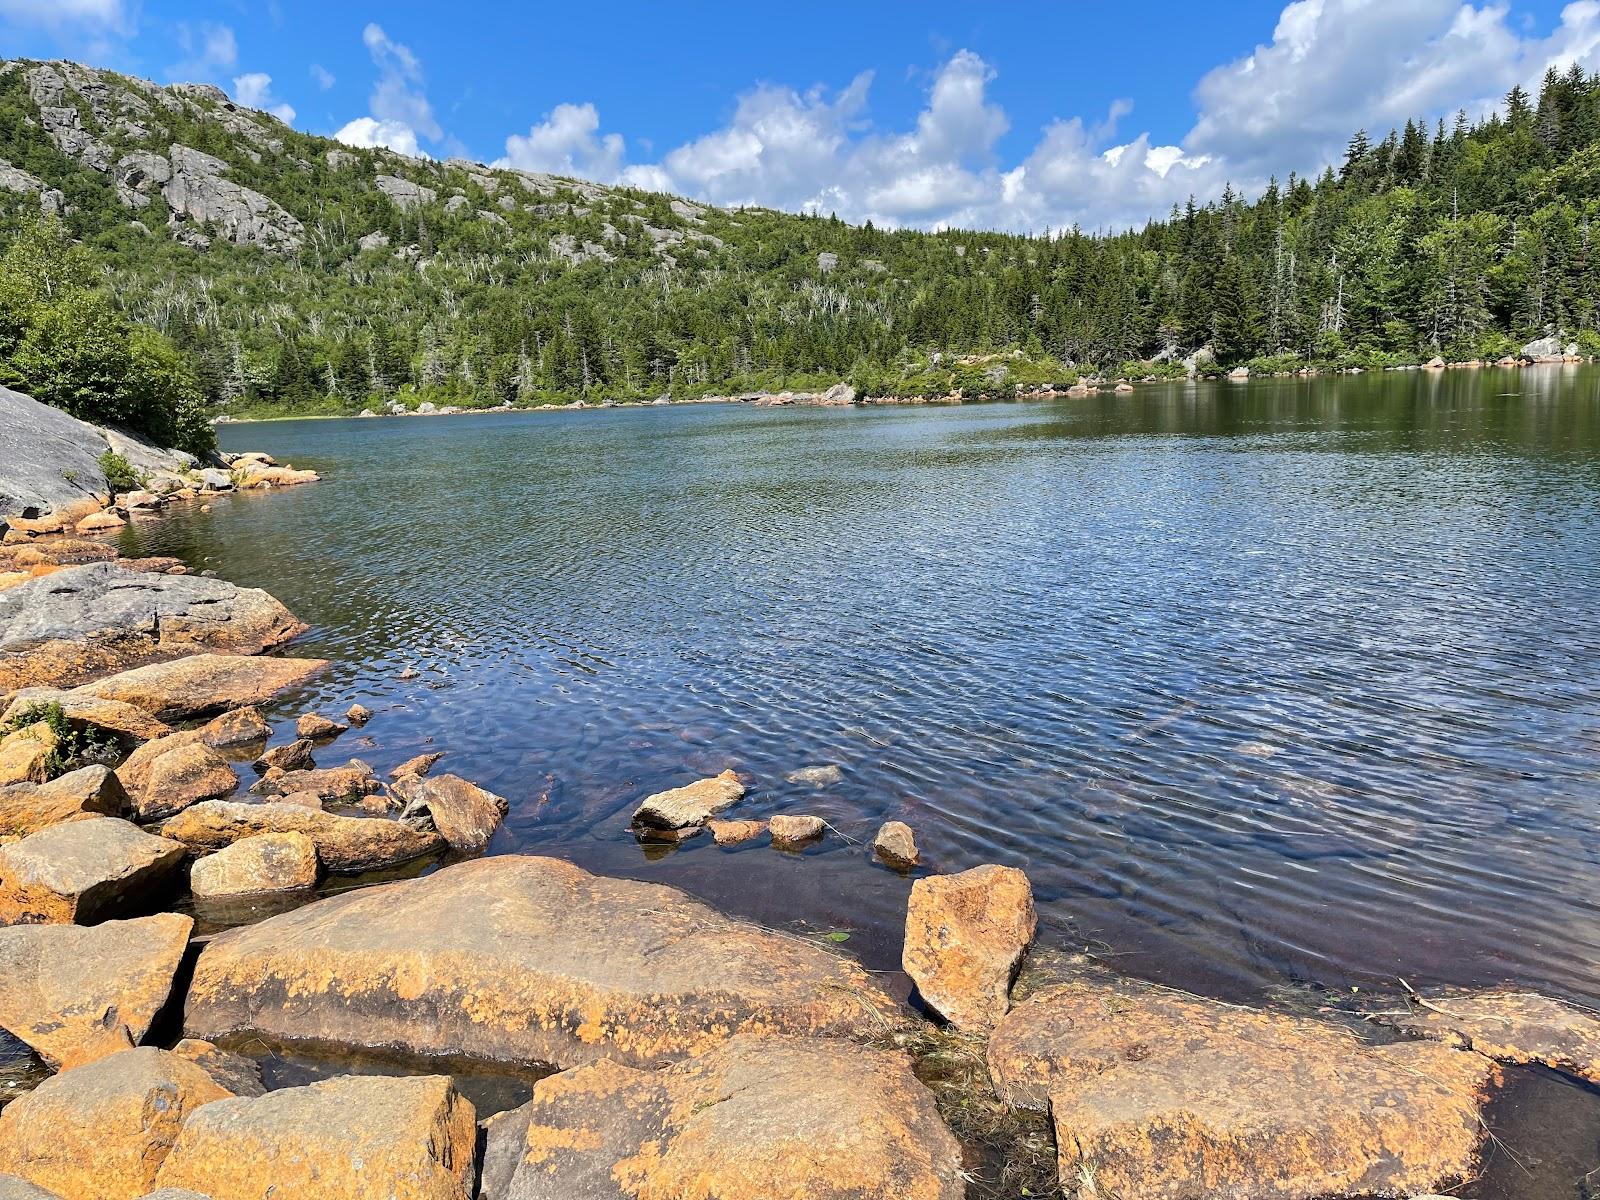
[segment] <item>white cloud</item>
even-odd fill
[[[271,88],[272,80],[270,75],[262,72],[251,72],[233,78],[233,97],[240,104],[270,113],[285,124],[293,123],[296,113],[292,106],[274,100]]]
[[[370,23],[363,29],[363,41],[380,75],[369,98],[370,115],[350,121],[334,135],[336,139],[353,146],[368,147],[382,145],[406,155],[426,157],[419,145],[419,138],[436,143],[446,138],[424,90],[421,62],[409,47],[395,41],[377,23]]]
[[[1296,0],[1281,11],[1270,41],[1202,76],[1195,90],[1196,120],[1179,144],[1161,144],[1145,133],[1119,138],[1116,127],[1132,108],[1121,100],[1097,123],[1074,117],[1049,122],[1031,148],[1007,165],[995,153],[1010,122],[989,94],[995,72],[978,54],[960,50],[936,72],[914,126],[901,133],[874,130],[865,120],[872,75],[863,73],[841,92],[762,85],[741,96],[727,124],[670,150],[654,162],[627,163],[621,135],[601,132],[601,116],[593,104],[561,104],[526,135],[508,138],[505,162],[731,203],[825,212],[886,225],[972,226],[1020,229],[1127,227],[1161,215],[1190,197],[1215,199],[1229,182],[1249,194],[1293,170],[1307,175],[1339,160],[1349,136],[1362,126],[1379,136],[1410,118],[1488,111],[1515,82],[1533,89],[1547,66],[1600,69],[1600,0],[1574,0],[1547,36],[1522,32],[1503,1],[1478,5],[1450,0]]]
[[[169,77],[182,80],[209,80],[236,67],[238,55],[237,41],[231,27],[210,22],[191,23],[179,22],[176,32],[178,45],[184,56],[182,60],[168,68]]]
[[[335,85],[336,79],[332,73],[319,64],[311,64],[310,73],[317,86],[323,90],[331,89]]]
[[[74,25],[111,30],[124,29],[128,22],[128,15],[123,0],[0,0],[0,18],[18,23],[57,28]]]

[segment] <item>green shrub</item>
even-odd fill
[[[108,450],[99,456],[98,464],[113,495],[119,494],[134,490],[142,485],[143,481],[127,459],[114,451]]]
[[[28,704],[0,729],[0,736],[43,722],[57,739],[56,745],[45,761],[46,778],[52,779],[89,765],[115,766],[122,758],[121,745],[116,737],[94,726],[74,721],[67,717],[59,702]]]

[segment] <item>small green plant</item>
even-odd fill
[[[142,485],[142,478],[127,459],[114,451],[108,450],[99,456],[98,464],[113,495],[135,490]]]
[[[122,759],[121,747],[115,737],[94,726],[72,721],[58,702],[28,704],[0,729],[0,737],[43,723],[55,738],[55,745],[44,763],[47,776],[50,780],[88,765],[114,766]]]

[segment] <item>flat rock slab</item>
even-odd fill
[[[1014,868],[989,865],[947,876],[933,876],[915,881],[908,904],[902,962],[926,1002],[959,1029],[987,1032],[1010,1008],[1010,988],[1023,956],[1034,935],[1037,921],[1030,885],[1024,873]]]
[[[55,825],[96,816],[119,816],[128,810],[129,800],[115,774],[105,766],[86,766],[43,784],[21,783],[0,789],[0,836],[25,837]]]
[[[102,433],[95,427],[12,389],[0,387],[0,524],[8,517],[40,518],[63,510],[72,511],[109,499],[109,490],[98,459],[109,447]]]
[[[455,775],[426,776],[409,774],[396,779],[392,792],[405,806],[404,817],[425,813],[430,816],[436,829],[453,850],[463,853],[478,853],[484,850],[508,811],[508,801]]]
[[[60,705],[67,720],[77,725],[92,727],[112,733],[128,742],[143,742],[166,736],[172,732],[172,728],[144,710],[134,706],[62,689],[48,688],[24,688],[16,693],[0,718],[0,724],[9,724],[28,707],[51,704]]]
[[[743,798],[746,789],[732,770],[726,770],[717,776],[700,780],[688,785],[649,796],[636,809],[633,818],[635,824],[644,827],[669,830],[701,825],[717,813],[733,805]]]
[[[194,1062],[156,1048],[128,1049],[53,1077],[0,1112],[0,1171],[15,1174],[55,1193],[63,1200],[136,1200],[155,1188],[157,1173],[178,1138],[180,1129],[201,1107],[230,1095]]]
[[[142,709],[165,721],[193,719],[244,706],[264,704],[285,691],[303,685],[329,665],[326,660],[208,653],[143,666],[107,677],[74,689],[74,694],[116,700]]]
[[[252,803],[215,801],[194,805],[164,823],[161,834],[194,850],[218,850],[249,837],[271,833],[300,833],[313,842],[322,865],[331,872],[354,873],[409,862],[444,850],[444,841],[435,833],[418,830],[400,822],[379,818],[345,817],[302,806],[280,802]]]
[[[0,849],[0,925],[59,923],[92,924],[114,914],[166,883],[186,855],[183,845],[145,833],[129,822],[113,817],[93,817],[50,827]]]
[[[476,1180],[476,1116],[472,1105],[443,1077],[394,1078],[346,1076],[301,1087],[283,1089],[255,1098],[234,1098],[211,1104],[188,1118],[157,1179],[162,1187],[181,1187],[229,1200],[351,1200],[355,1197],[382,1197],[386,1200],[471,1200]]]
[[[1600,1014],[1537,993],[1484,991],[1431,995],[1404,1016],[1380,1016],[1379,1021],[1417,1036],[1450,1041],[1501,1062],[1513,1064],[1541,1064],[1600,1085]]]
[[[757,1200],[802,1196],[807,1200],[960,1200],[965,1194],[961,1148],[942,1121],[931,1097],[903,1056],[824,1039],[764,1039],[740,1036],[699,1058],[654,1073],[606,1061],[541,1080],[517,1118],[528,1117],[517,1148],[521,1160],[504,1194],[484,1200],[637,1200],[641,1197],[716,1197],[720,1200]],[[516,1141],[519,1124],[510,1120],[496,1125],[496,1136]],[[491,1143],[490,1162],[500,1157]]]
[[[1486,1058],[1422,1040],[1370,1047],[1348,1028],[1304,1018],[1239,1008],[1187,995],[1118,984],[1072,983],[1040,993],[1017,1006],[995,1030],[988,1049],[991,1074],[1001,1099],[1021,1107],[1049,1108],[1056,1130],[1061,1181],[1068,1187],[1090,1172],[1101,1194],[1155,1200],[1303,1200],[1338,1195],[1410,1195],[1440,1191],[1473,1175],[1485,1130],[1480,1110],[1498,1069]]]
[[[32,1048],[51,1067],[58,1070],[85,1063],[140,1043],[168,999],[192,932],[193,920],[178,914],[163,914],[134,920],[110,922],[91,928],[68,926],[21,926],[0,930],[0,1027]]]
[[[22,687],[75,684],[100,674],[195,650],[229,651],[255,655],[272,648],[303,632],[306,627],[268,593],[197,575],[167,575],[130,571],[113,562],[74,566],[0,592],[0,692]]]
[[[503,856],[454,865],[427,877],[346,893],[217,937],[201,954],[188,998],[184,1027],[190,1035],[210,1039],[256,1032],[282,1041],[317,1040],[354,1048],[391,1048],[409,1053],[567,1067],[611,1057],[629,1065],[654,1066],[707,1051],[739,1032],[871,1038],[899,1024],[899,1010],[890,995],[856,963],[809,943],[724,916],[670,887],[592,876],[566,862],[540,857]]]

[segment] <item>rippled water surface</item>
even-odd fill
[[[716,407],[263,424],[224,428],[223,441],[327,473],[321,485],[217,501],[128,529],[124,550],[178,553],[237,582],[267,587],[313,627],[298,649],[338,660],[313,694],[283,708],[373,706],[372,748],[347,739],[321,754],[326,765],[358,752],[383,769],[433,743],[453,769],[513,799],[494,851],[547,851],[606,872],[671,882],[766,921],[849,931],[870,966],[894,965],[907,882],[837,835],[802,857],[699,843],[648,855],[625,831],[630,810],[646,794],[733,765],[754,784],[738,815],[814,811],[860,842],[886,817],[910,821],[936,870],[1000,861],[1025,868],[1039,893],[1046,944],[1094,949],[1128,972],[1240,999],[1289,982],[1335,986],[1514,981],[1600,1004],[1600,373],[1586,367],[1145,388],[1132,398],[903,410],[762,410]],[[820,792],[784,776],[818,763],[842,767],[843,781]]]

